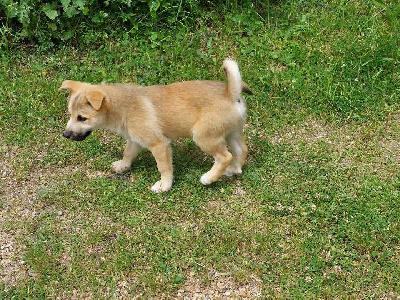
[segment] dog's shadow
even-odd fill
[[[178,183],[194,176],[199,177],[210,169],[213,163],[213,158],[205,153],[192,141],[188,139],[181,139],[172,143],[171,143],[173,158],[174,178],[174,182]],[[112,179],[122,179],[129,180],[130,176],[135,174],[135,172],[148,173],[146,176],[155,177],[159,176],[157,169],[156,161],[149,150],[143,149],[139,154],[136,160],[132,164],[131,169],[124,173],[120,174],[111,173],[107,178]],[[122,158],[123,152],[117,150],[113,156],[114,160],[118,160]]]
[[[186,179],[196,177],[195,180],[199,179],[202,174],[206,172],[211,168],[213,164],[213,160],[212,156],[208,155],[201,150],[192,140],[186,139],[182,139],[184,140],[179,140],[172,145],[173,150],[174,170],[175,177],[177,183]]]

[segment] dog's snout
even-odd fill
[[[68,139],[76,141],[82,141],[87,138],[86,137],[90,135],[92,131],[90,130],[83,133],[76,133],[72,131],[67,130],[63,132],[63,136]]]
[[[64,137],[68,139],[71,137],[71,131],[64,131],[63,134]]]

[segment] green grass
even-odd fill
[[[1,239],[10,235],[15,243],[12,259],[25,262],[16,269],[0,264],[2,298],[90,297],[94,298],[131,297],[175,297],[181,289],[195,289],[195,282],[205,289],[216,286],[215,270],[224,274],[226,286],[243,287],[253,284],[261,290],[262,297],[301,298],[394,298],[400,294],[399,248],[400,150],[399,3],[375,1],[282,1],[269,3],[259,12],[238,5],[233,11],[206,12],[194,27],[183,25],[132,36],[121,32],[108,40],[100,35],[89,45],[76,46],[66,45],[45,53],[16,47],[2,51],[0,79],[2,83],[0,109],[2,191],[1,196]],[[213,163],[190,140],[181,140],[174,143],[175,182],[171,192],[154,195],[148,188],[159,179],[154,160],[149,152],[143,151],[129,172],[123,175],[111,174],[110,164],[122,156],[123,140],[111,133],[99,131],[81,143],[69,141],[60,136],[68,119],[65,96],[56,91],[65,78],[93,82],[135,82],[141,84],[163,84],[192,79],[225,79],[220,64],[228,56],[236,58],[246,81],[256,95],[247,98],[248,114],[246,133],[250,150],[248,162],[241,177],[223,179],[209,187],[203,187],[198,179]]]

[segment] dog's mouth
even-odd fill
[[[63,136],[66,138],[76,141],[82,141],[91,134],[92,131],[90,130],[91,131],[87,131],[81,134],[76,134],[70,131],[64,131]]]

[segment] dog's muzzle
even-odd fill
[[[75,141],[81,141],[85,139],[86,137],[90,135],[92,131],[88,131],[82,134],[75,134],[71,131],[64,131],[63,134],[64,137]]]

